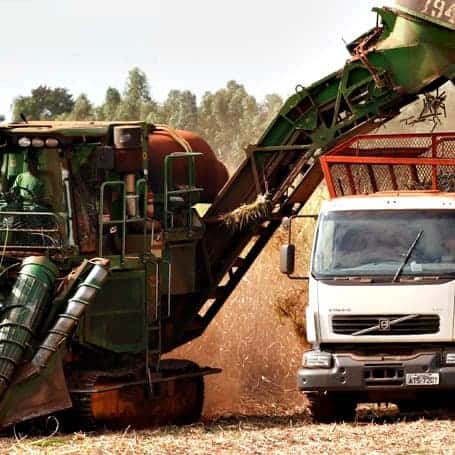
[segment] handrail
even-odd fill
[[[63,232],[65,224],[62,216],[53,212],[27,211],[28,212],[14,210],[16,211],[0,211],[0,219],[8,217],[14,217],[12,221],[6,225],[0,224],[0,233],[6,233],[6,238],[3,247],[4,250],[25,250],[29,249],[34,250],[62,250],[65,246],[65,236]],[[43,217],[52,218],[54,227],[32,226],[14,226],[14,222],[19,218],[34,217]],[[40,244],[30,243],[18,244],[12,243],[8,244],[11,240],[9,236],[14,233],[25,234],[40,236],[44,239],[48,239],[51,244]],[[59,234],[54,236],[53,234]]]
[[[188,231],[191,232],[193,221],[193,217],[192,208],[193,202],[191,194],[199,193],[204,190],[195,186],[195,182],[196,178],[195,173],[195,157],[203,155],[201,153],[195,152],[176,152],[166,156],[164,162],[164,227],[165,232],[169,230],[169,214],[173,213],[169,209],[170,197],[180,195],[188,195],[187,208],[187,215]],[[186,188],[182,189],[173,189],[172,166],[172,162],[178,159],[188,159],[188,184]],[[171,228],[174,227],[172,221]]]
[[[99,228],[99,243],[98,250],[100,256],[103,256],[103,242],[104,226],[117,226],[121,225],[122,230],[121,243],[121,262],[124,262],[126,255],[126,226],[130,223],[143,223],[144,243],[144,254],[146,251],[146,229],[147,217],[146,213],[147,205],[147,195],[148,187],[145,179],[139,179],[136,183],[136,193],[139,198],[140,194],[139,189],[143,186],[144,195],[144,211],[142,217],[127,218],[126,191],[126,186],[124,181],[111,181],[103,182],[100,189],[100,197]],[[122,196],[122,217],[119,219],[111,219],[108,221],[104,220],[103,216],[105,207],[104,200],[105,191],[107,187],[120,187]]]

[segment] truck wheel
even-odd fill
[[[356,413],[357,402],[354,396],[350,394],[328,392],[322,393],[307,394],[309,404],[308,407],[312,418],[315,423],[347,422],[355,419]]]

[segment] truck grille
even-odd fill
[[[440,322],[438,315],[419,315],[415,317],[411,315],[338,315],[333,317],[332,322],[332,329],[335,334],[348,335],[383,335],[412,335],[431,334],[439,332]],[[376,329],[363,333],[357,333],[368,329],[372,329],[377,325]],[[409,316],[409,319],[394,323],[396,320],[405,318]]]

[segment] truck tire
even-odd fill
[[[357,401],[353,395],[344,393],[322,392],[307,394],[309,412],[314,423],[350,422],[354,420],[356,416]]]

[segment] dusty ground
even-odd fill
[[[31,454],[40,453],[64,455],[69,454],[197,454],[217,453],[268,454],[303,453],[374,454],[404,454],[455,453],[455,420],[400,422],[381,424],[371,424],[313,425],[308,423],[305,416],[298,414],[290,416],[271,416],[227,418],[182,428],[170,427],[139,432],[127,431],[120,433],[105,433],[96,435],[76,434],[31,440],[25,439],[20,441],[8,440],[0,441],[0,450],[2,454]]]

